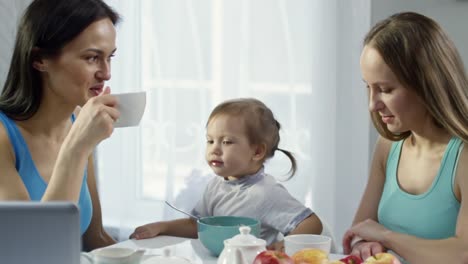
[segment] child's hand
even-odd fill
[[[138,240],[141,239],[151,238],[157,236],[161,233],[162,229],[162,223],[158,222],[154,222],[156,223],[147,224],[142,226],[137,227],[132,234],[131,234],[129,238],[131,239],[133,238]]]
[[[272,250],[284,252],[284,240],[280,241],[279,241],[275,243],[273,243],[268,246],[267,247],[268,250]]]

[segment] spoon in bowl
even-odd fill
[[[167,201],[165,201],[166,204],[173,209],[189,216],[198,220],[202,219],[201,218],[201,217],[196,216],[187,212],[176,207]]]

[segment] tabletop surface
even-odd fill
[[[145,255],[143,258],[142,264],[149,263],[154,263],[150,261],[151,257],[164,255],[164,251],[170,251],[170,255],[173,256],[185,258],[194,264],[216,264],[217,260],[217,257],[213,256],[201,243],[198,239],[194,239],[168,236],[157,236],[159,237],[141,240],[134,240],[134,239],[123,241],[109,247],[120,247],[136,249],[145,249]],[[333,260],[342,258],[345,255],[335,254],[330,254],[329,258]],[[82,258],[82,264],[88,264],[88,261]]]

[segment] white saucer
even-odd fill
[[[164,256],[153,256],[143,261],[142,264],[162,264],[160,263],[169,264],[191,264],[192,262],[184,258],[180,257],[172,256],[168,257]]]

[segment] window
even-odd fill
[[[337,127],[336,118],[338,105],[337,92],[339,81],[337,77],[339,38],[337,31],[338,11],[336,1],[282,0],[231,1],[223,0],[145,0],[138,1],[108,0],[123,16],[123,23],[118,26],[118,49],[113,64],[113,75],[110,85],[114,93],[144,90],[147,94],[146,110],[140,127],[116,129],[112,137],[99,145],[99,167],[100,191],[105,225],[122,229],[121,238],[127,238],[129,232],[138,225],[159,220],[184,216],[164,205],[162,201],[168,200],[185,210],[190,210],[197,201],[207,180],[214,177],[204,160],[205,124],[211,110],[223,100],[238,97],[257,97],[269,106],[282,126],[280,147],[292,151],[297,159],[299,170],[292,179],[284,183],[296,198],[315,210],[321,210],[327,216],[334,216],[334,195],[321,190],[325,186],[334,189]],[[290,168],[289,160],[278,152],[266,165],[266,171],[281,180]],[[362,113],[362,120],[369,118],[364,107],[356,109]]]

